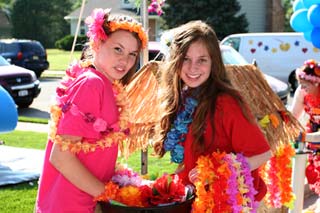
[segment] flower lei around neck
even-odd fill
[[[130,132],[128,119],[129,115],[128,109],[125,107],[128,105],[126,95],[123,86],[117,81],[113,82],[112,87],[119,113],[119,119],[116,125],[108,125],[106,121],[101,118],[95,116],[89,112],[82,112],[78,106],[67,100],[65,100],[66,89],[76,80],[78,76],[91,69],[92,62],[88,61],[82,61],[78,64],[74,64],[66,71],[66,75],[59,86],[56,91],[57,95],[56,102],[52,105],[50,110],[51,116],[49,138],[54,142],[60,145],[62,151],[68,150],[75,154],[81,151],[86,153],[95,151],[98,147],[102,149],[113,145],[125,140]],[[82,116],[85,122],[93,124],[93,130],[101,133],[101,138],[94,143],[85,138],[75,142],[64,138],[56,134],[59,121],[63,113],[70,111],[71,114],[75,116]]]
[[[186,97],[186,98],[181,110],[178,113],[175,120],[174,121],[171,128],[167,134],[164,143],[164,147],[165,151],[170,151],[171,159],[172,162],[179,163],[183,162],[184,156],[184,149],[181,143],[183,143],[185,139],[185,135],[188,131],[188,125],[193,121],[192,117],[195,110],[198,104],[197,100],[191,97]]]

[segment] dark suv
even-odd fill
[[[29,107],[32,103],[34,99],[38,96],[41,90],[40,83],[36,76],[34,72],[18,66],[12,65],[5,59],[0,55],[0,84],[11,96],[15,102],[18,107],[23,108]]]
[[[49,63],[47,60],[47,56],[46,51],[42,45],[39,41],[32,40],[18,39],[0,39],[0,55],[4,57],[8,61],[12,64],[32,70],[35,72],[37,77],[40,77],[41,73],[45,70],[49,68]]]

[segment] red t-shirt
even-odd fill
[[[207,155],[219,150],[220,152],[233,153],[242,153],[244,156],[249,157],[266,152],[271,149],[265,137],[257,124],[251,123],[245,118],[238,103],[230,96],[224,95],[217,98],[217,100],[214,120],[215,126],[215,132],[214,136],[210,120],[210,116],[207,116],[206,121],[206,127],[204,135],[206,150],[202,155]],[[199,154],[195,155],[192,149],[192,145],[193,137],[189,126],[189,131],[183,144],[185,149],[184,160],[184,170],[179,174],[183,179],[185,183],[189,183],[188,175],[189,171],[195,167]],[[255,198],[259,202],[265,195],[267,190],[265,184],[258,174],[258,169],[251,172],[254,179],[254,185],[258,193]]]

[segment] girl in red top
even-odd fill
[[[162,72],[161,102],[163,107],[163,115],[160,126],[160,135],[155,144],[155,152],[161,156],[170,151],[172,161],[179,164],[177,171],[185,183],[191,183],[189,176],[197,172],[193,170],[200,155],[208,155],[217,151],[229,153],[242,153],[248,161],[254,181],[254,187],[258,192],[255,197],[255,201],[260,201],[266,193],[266,187],[258,172],[258,168],[271,157],[270,147],[254,118],[239,93],[232,86],[228,77],[223,63],[218,40],[213,29],[202,21],[192,21],[175,29],[174,36],[165,68]]]
[[[307,143],[308,148],[314,152],[308,156],[308,164],[306,170],[306,175],[310,188],[320,196],[320,130],[319,132],[320,124],[320,63],[316,62],[316,61],[312,59],[304,62],[304,65],[296,70],[296,75],[298,80],[300,84],[295,92],[292,104],[292,113],[297,119],[306,118],[302,116],[305,112],[308,117],[308,121],[306,123],[306,133],[304,139]],[[320,197],[317,202],[316,208],[315,212],[320,212]]]

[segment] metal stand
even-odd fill
[[[145,0],[141,0],[141,6],[140,4],[141,10],[141,21],[145,30],[149,29],[148,28],[148,16],[147,1]],[[141,174],[144,175],[148,173],[148,150],[144,151],[141,151]],[[148,56],[148,47],[143,50],[141,59],[140,61],[141,67],[147,63],[149,59]]]
[[[293,163],[292,181],[293,193],[295,194],[296,198],[294,202],[294,209],[290,210],[289,209],[289,213],[301,213],[303,209],[304,195],[305,176],[305,172],[307,160],[308,153],[309,153],[305,148],[305,143],[303,142],[297,142],[298,147],[296,150],[296,155],[294,156]]]

